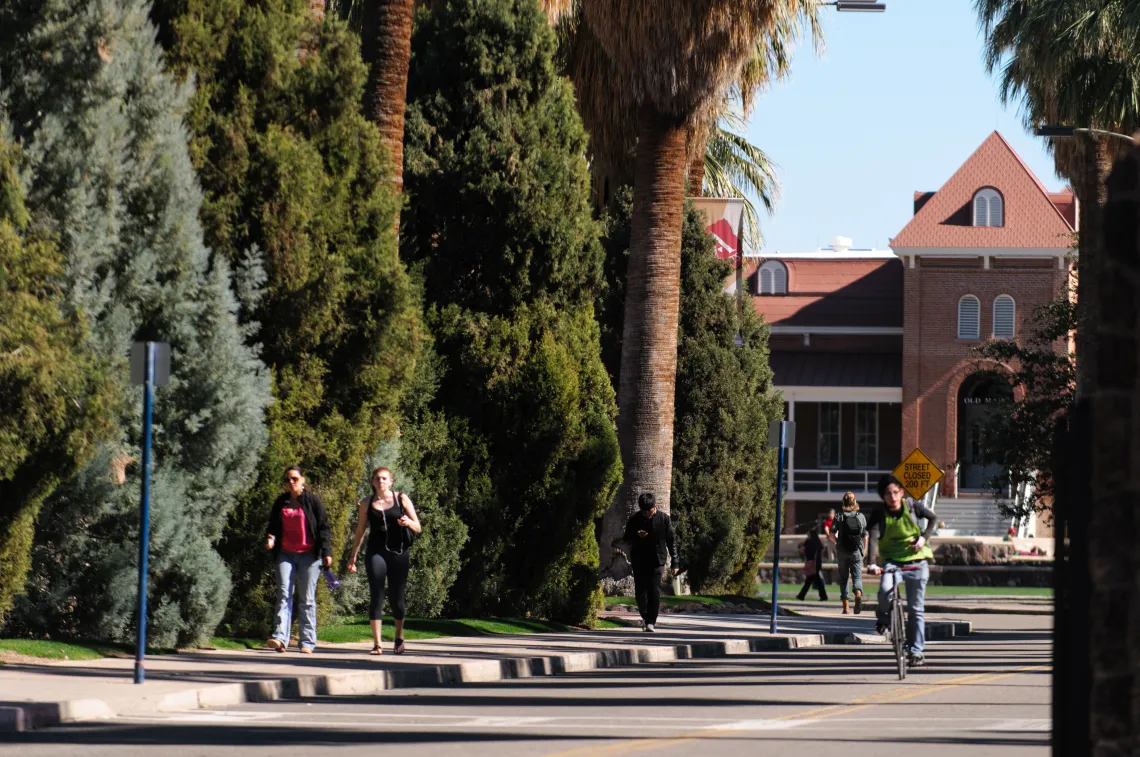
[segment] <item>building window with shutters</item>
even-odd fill
[[[957,335],[958,339],[979,339],[980,325],[980,303],[977,297],[970,295],[965,295],[958,302],[958,328]]]
[[[855,468],[866,468],[873,469],[878,467],[878,405],[874,403],[857,403],[855,417]]]
[[[786,294],[788,276],[786,267],[780,261],[768,261],[762,264],[758,272],[757,294],[764,295]]]
[[[1015,301],[1010,295],[1001,295],[994,299],[993,308],[993,339],[1015,339]]]
[[[839,403],[820,403],[819,409],[818,458],[820,468],[839,468],[840,462],[841,416]]]
[[[994,188],[983,188],[976,193],[973,200],[973,226],[984,226],[999,227],[1004,225],[1004,206],[1002,196]]]

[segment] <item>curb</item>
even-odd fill
[[[1054,610],[1051,606],[1046,608],[1036,607],[994,607],[951,604],[936,604],[926,603],[925,608],[927,612],[962,614],[991,614],[1037,616],[1054,616]]]
[[[156,705],[158,713],[323,696],[355,696],[375,694],[392,689],[448,686],[585,672],[592,670],[702,658],[720,658],[757,652],[782,651],[836,644],[877,643],[867,634],[845,633],[797,634],[646,647],[615,648],[550,656],[478,661],[444,665],[427,665],[416,668],[293,677],[253,682],[214,685],[164,695]],[[84,699],[0,707],[0,733],[26,731],[60,725],[113,719],[118,714],[102,699]],[[937,622],[927,624],[927,640],[944,639],[971,633],[969,622]]]

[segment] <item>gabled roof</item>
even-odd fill
[[[1059,207],[1072,208],[1072,192],[1050,193],[1000,134],[995,130],[938,191],[931,196],[927,193],[916,193],[914,216],[890,243],[891,249],[910,248],[1004,248],[1065,249],[1071,246],[1070,236],[1075,229]],[[976,192],[985,187],[996,188],[1003,197],[1004,227],[973,227],[972,201]]]
[[[794,259],[790,257],[779,259],[788,269],[788,289],[786,295],[754,295],[752,301],[755,309],[770,325],[808,327],[848,326],[853,327],[897,328],[903,326],[903,265],[897,257],[880,260]]]

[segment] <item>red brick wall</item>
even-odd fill
[[[957,395],[962,382],[976,371],[979,361],[968,353],[981,340],[958,340],[957,335],[957,310],[959,298],[970,293],[979,298],[981,307],[980,334],[985,339],[992,333],[993,301],[998,295],[1007,294],[1015,299],[1016,332],[1020,337],[1036,307],[1052,300],[1063,291],[1068,275],[1054,264],[1049,268],[992,268],[986,271],[979,260],[970,268],[923,267],[920,258],[914,268],[906,267],[904,275],[904,312],[902,441],[903,455],[918,446],[947,472],[942,491],[953,496],[952,468],[957,456]]]

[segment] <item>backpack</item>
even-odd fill
[[[839,520],[838,535],[838,543],[845,550],[852,553],[856,552],[861,548],[863,535],[866,531],[866,525],[861,521],[859,513],[843,513]]]

